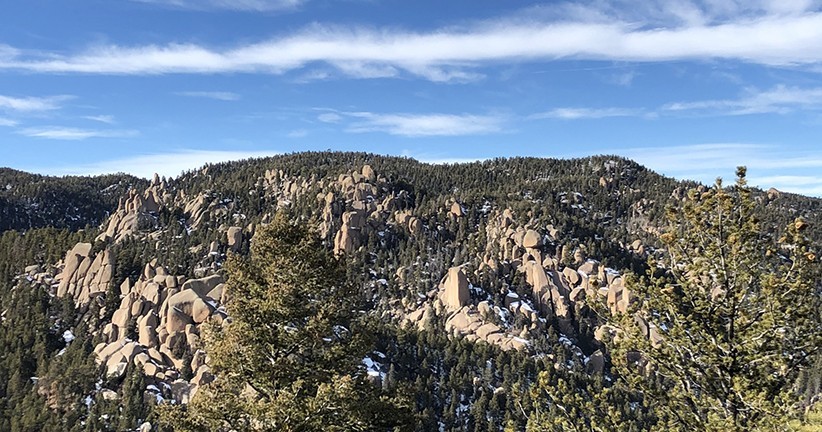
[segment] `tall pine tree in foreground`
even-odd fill
[[[201,387],[189,405],[166,410],[163,414],[164,423],[176,430],[197,431],[380,431],[400,430],[409,423],[409,411],[367,380],[361,362],[368,348],[367,337],[356,329],[360,294],[346,280],[344,268],[319,241],[316,235],[304,227],[290,223],[282,213],[271,224],[259,229],[252,242],[249,259],[233,256],[227,264],[227,309],[232,322],[223,326],[213,326],[206,331],[206,342],[216,380],[211,384]]]
[[[796,415],[800,399],[795,388],[797,377],[820,349],[820,284],[818,259],[803,234],[809,224],[801,218],[790,224],[778,240],[764,232],[754,213],[755,201],[745,179],[745,168],[739,168],[735,187],[723,188],[721,182],[706,190],[691,190],[682,205],[668,209],[670,224],[662,239],[666,248],[663,259],[651,263],[650,276],[630,285],[636,298],[629,313],[615,318],[621,324],[610,347],[614,371],[623,385],[636,389],[639,403],[655,415],[656,430],[704,430],[713,431],[784,430],[791,417]]]

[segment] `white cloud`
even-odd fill
[[[332,112],[327,112],[319,115],[318,115],[317,119],[322,122],[327,123],[337,123],[341,121],[343,117],[336,113]]]
[[[176,94],[181,96],[194,97],[205,98],[224,101],[235,101],[240,99],[241,97],[239,94],[231,92],[217,91],[187,91],[185,92],[177,92]]]
[[[694,114],[699,115],[744,115],[770,113],[785,114],[800,109],[805,111],[822,110],[822,87],[813,87],[807,88],[779,85],[767,90],[760,90],[748,87],[738,99],[721,99],[675,102],[651,110],[617,107],[596,108],[592,107],[565,107],[555,108],[548,111],[529,115],[526,119],[560,119],[567,120],[590,119],[598,119],[612,117],[636,117],[655,118],[661,115]]]
[[[60,108],[60,103],[73,97],[65,95],[44,97],[15,97],[0,95],[0,109],[22,113],[26,113],[55,110]]]
[[[303,129],[297,129],[290,131],[287,135],[287,137],[292,138],[301,138],[306,137],[309,133],[307,130]]]
[[[6,49],[0,59],[0,68],[45,73],[130,74],[208,73],[246,72],[279,74],[300,69],[329,66],[346,76],[362,78],[389,77],[404,73],[435,81],[467,81],[482,78],[479,67],[516,61],[554,61],[558,59],[576,59],[639,62],[722,59],[765,65],[819,67],[822,63],[822,12],[813,11],[804,3],[781,9],[772,2],[749,9],[737,4],[726,7],[708,6],[698,9],[691,3],[660,1],[639,20],[624,19],[611,9],[556,17],[517,17],[483,22],[461,27],[446,27],[424,32],[403,31],[392,28],[368,28],[313,25],[295,33],[260,42],[222,48],[186,43],[130,46],[104,45],[67,55],[58,53],[25,54],[12,48]],[[674,12],[657,12],[663,8],[678,5]],[[664,17],[657,20],[653,13],[660,13]],[[722,2],[705,2],[712,6]]]
[[[765,113],[787,113],[797,108],[808,109],[822,109],[822,87],[809,88],[791,87],[779,85],[771,89],[763,91],[755,89],[747,89],[742,97],[735,99],[708,100],[672,103],[661,108],[666,111],[681,112],[693,111],[729,115],[741,115]]]
[[[277,11],[293,9],[302,4],[306,0],[132,0],[137,2],[147,3],[176,8],[198,10],[210,10],[214,9],[221,10],[252,11],[262,12],[267,11]]]
[[[383,132],[393,135],[410,137],[478,135],[500,132],[504,121],[502,117],[490,115],[484,115],[424,114],[381,114],[366,112],[344,113],[356,119],[349,124],[346,131],[355,133],[376,132]]]
[[[114,124],[115,122],[114,116],[110,115],[96,115],[94,116],[84,116],[83,118],[90,120],[107,124]]]
[[[94,162],[82,165],[71,165],[42,169],[34,169],[30,171],[54,175],[96,175],[123,172],[144,178],[151,178],[156,173],[168,177],[174,177],[185,171],[196,169],[208,163],[214,163],[277,155],[280,152],[272,151],[220,151],[198,150],[181,150],[165,153],[144,154],[126,158]]]
[[[604,108],[565,107],[553,109],[549,111],[538,113],[528,116],[528,119],[558,119],[567,120],[590,119],[598,119],[612,117],[620,117],[639,116],[643,114],[642,110],[627,108],[612,107]]]
[[[0,117],[0,126],[7,127],[13,127],[17,125],[19,123],[16,121],[11,119]]]
[[[18,133],[28,137],[49,139],[58,140],[83,140],[91,138],[124,138],[133,137],[140,134],[134,130],[108,130],[86,129],[67,127],[36,127],[34,128],[19,129]]]

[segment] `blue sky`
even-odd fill
[[[553,2],[465,0],[433,1],[367,0],[30,0],[4,2],[0,19],[0,165],[48,174],[92,174],[121,171],[147,176],[156,171],[169,176],[207,162],[304,150],[353,150],[411,156],[428,162],[454,162],[515,155],[558,157],[616,154],[630,157],[665,175],[711,182],[717,176],[732,178],[735,165],[747,164],[752,184],[822,197],[822,2],[818,0],[681,0]]]

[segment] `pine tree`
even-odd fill
[[[682,206],[668,209],[669,228],[662,238],[666,248],[663,259],[651,262],[649,276],[628,285],[636,298],[628,313],[613,318],[620,324],[611,344],[611,358],[621,384],[636,389],[643,405],[656,415],[656,430],[693,430],[734,431],[785,428],[800,399],[793,387],[799,374],[809,363],[820,347],[820,283],[818,262],[804,235],[809,223],[799,219],[789,225],[783,236],[776,241],[764,233],[754,210],[755,202],[745,180],[745,168],[739,168],[736,185],[725,189],[720,181],[706,191],[691,190]]]
[[[249,259],[232,256],[227,265],[227,308],[231,323],[221,327],[214,326],[204,332],[206,345],[217,380],[201,388],[186,409],[166,410],[163,421],[178,430],[241,431],[356,431],[389,430],[407,423],[408,413],[388,399],[379,387],[366,381],[364,371],[360,364],[367,347],[364,335],[356,331],[358,310],[357,292],[346,281],[344,268],[319,242],[315,235],[304,227],[292,224],[280,213],[271,225],[259,229],[253,240]]]

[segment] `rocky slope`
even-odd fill
[[[349,263],[350,273],[370,302],[370,313],[384,322],[424,331],[442,329],[453,337],[531,356],[545,355],[546,333],[555,332],[572,355],[567,360],[592,373],[602,372],[605,365],[599,340],[609,328],[598,322],[591,303],[604,301],[613,311],[626,312],[632,297],[622,278],[625,271],[644,271],[644,260],[658,252],[656,239],[662,206],[680,199],[685,186],[620,158],[600,157],[568,161],[514,159],[455,166],[430,166],[406,159],[359,154],[315,153],[208,166],[175,179],[154,178],[151,182],[114,183],[108,192],[120,191],[116,205],[104,221],[80,214],[85,222],[100,225],[94,242],[76,243],[59,262],[29,263],[20,276],[48,289],[53,296],[70,299],[81,313],[103,320],[98,327],[89,330],[96,343],[93,352],[107,383],[120,383],[130,365],[140,365],[146,378],[148,398],[186,403],[200,387],[214,380],[200,335],[206,325],[228,325],[232,315],[223,306],[227,293],[222,267],[228,254],[245,254],[256,228],[281,210],[315,227],[332,252]],[[820,201],[771,191],[758,197],[764,218],[772,222],[776,234],[786,212],[819,221]],[[371,360],[366,366],[382,378],[389,370]]]

